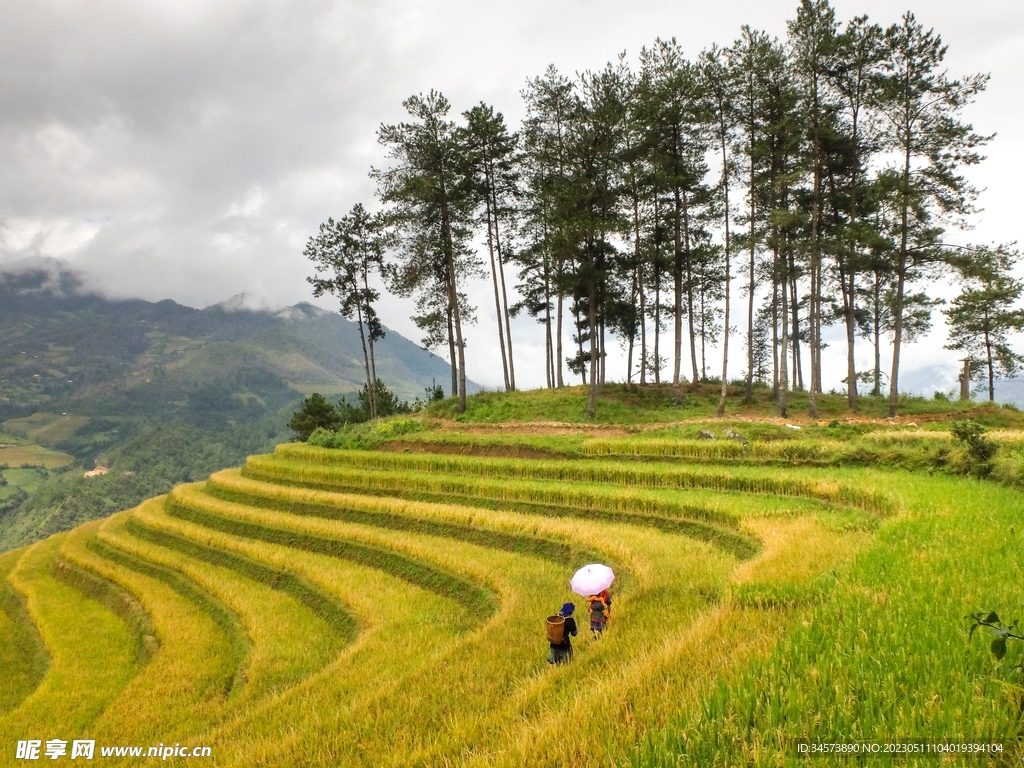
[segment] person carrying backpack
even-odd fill
[[[562,607],[558,615],[563,618],[563,622],[555,625],[549,620],[548,626],[549,650],[547,659],[549,664],[565,664],[572,659],[573,651],[570,638],[578,635],[578,629],[572,614],[575,609],[575,605],[567,601]],[[561,626],[561,640],[554,641],[553,631],[557,637],[557,630],[553,630],[552,626]]]

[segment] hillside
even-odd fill
[[[268,450],[291,436],[285,425],[304,395],[317,391],[330,396],[352,395],[364,382],[361,349],[355,325],[338,315],[304,304],[275,311],[248,310],[243,296],[200,311],[171,302],[113,301],[82,291],[74,273],[40,269],[16,274],[0,273],[0,480],[0,544],[1,551],[127,507],[183,481],[201,479],[213,471],[240,463],[250,453]],[[450,380],[448,363],[390,330],[378,346],[377,370],[381,378],[404,400],[423,396],[425,386]],[[83,482],[82,473],[98,465],[110,472]]]
[[[969,613],[1020,612],[1024,574],[1024,503],[1018,490],[963,476],[1018,472],[1024,464],[1024,433],[1016,410],[986,407],[954,412],[920,400],[917,417],[778,421],[735,408],[728,420],[710,419],[695,397],[687,416],[623,390],[608,392],[606,414],[614,405],[638,418],[607,417],[602,425],[526,417],[566,409],[570,393],[477,394],[465,420],[451,421],[442,402],[424,414],[317,435],[318,445],[290,444],[116,515],[1,556],[0,669],[13,683],[0,699],[0,728],[17,740],[43,733],[82,733],[103,747],[178,743],[208,747],[217,765],[549,765],[712,766],[792,764],[800,742],[998,743],[997,764],[1016,764],[1022,756],[1022,642],[1010,640],[1001,662],[990,651],[991,630],[970,631]],[[569,576],[590,561],[614,567],[612,618],[602,637],[589,636],[584,599],[569,592]],[[569,665],[548,665],[543,619],[571,599],[581,628]],[[951,415],[989,422],[997,454],[982,461],[950,429]],[[877,755],[878,765],[905,764],[903,757]]]
[[[77,292],[74,274],[40,271],[0,275],[0,417],[26,416],[34,410],[65,411],[78,415],[151,414],[164,418],[196,419],[202,411],[232,411],[254,406],[273,407],[312,391],[333,394],[355,392],[365,380],[360,343],[354,323],[306,303],[275,311],[246,310],[243,296],[199,311],[168,300],[154,303],[137,300],[115,301]],[[378,346],[377,372],[402,399],[414,399],[433,381],[447,382],[451,371],[445,361],[390,330]]]

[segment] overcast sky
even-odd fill
[[[457,113],[486,100],[518,126],[523,83],[552,63],[565,73],[600,67],[622,50],[631,57],[657,37],[676,37],[692,57],[713,43],[728,45],[744,23],[782,37],[797,0],[722,0],[699,2],[576,0],[381,0],[358,2],[246,0],[125,0],[0,2],[0,265],[40,256],[65,260],[88,275],[90,284],[112,297],[167,298],[200,308],[245,291],[271,306],[310,300],[302,247],[321,221],[344,214],[356,201],[372,205],[374,189],[366,171],[382,161],[375,128],[403,119],[402,99],[433,88],[445,93]],[[975,231],[949,239],[978,242],[1018,240],[1024,163],[1024,4],[1018,0],[918,0],[907,7],[947,42],[950,74],[991,72],[991,85],[966,115],[980,132],[997,132],[986,162],[969,176],[984,192]],[[490,387],[501,385],[487,282],[472,294],[480,307],[480,323],[469,332],[468,375]],[[918,385],[953,386],[954,354],[941,353],[942,330],[909,357],[908,370],[919,368]],[[512,329],[519,347],[521,385],[543,385],[542,342],[537,325],[525,319]],[[906,9],[882,0],[834,0],[841,20],[864,13],[885,26]],[[407,305],[390,299],[381,310],[387,325],[418,341]],[[836,365],[825,386],[835,386],[845,371]],[[826,357],[844,355],[837,340]]]

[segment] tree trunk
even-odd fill
[[[644,304],[643,293],[643,274],[642,267],[639,204],[638,196],[634,195],[633,200],[634,230],[634,263],[632,297],[635,303],[639,298],[639,314],[641,337],[641,350],[644,346],[643,331],[644,318],[643,313]],[[627,382],[632,384],[632,366],[634,346],[636,335],[635,326],[629,340],[629,348],[627,366]]]
[[[555,387],[555,363],[552,334],[551,300],[550,287],[550,276],[547,261],[545,261],[544,287],[545,293],[545,340],[546,344],[545,359],[545,363],[547,386],[550,389]]]
[[[446,214],[442,214],[441,227],[443,242],[445,249],[446,266],[448,285],[448,297],[455,334],[455,350],[458,360],[458,394],[459,400],[458,413],[464,413],[466,408],[465,342],[462,335],[460,309],[458,301],[456,274],[454,260],[454,250],[451,233],[450,222]]]
[[[852,113],[852,143],[853,165],[850,196],[850,241],[848,253],[848,270],[850,276],[848,290],[844,280],[844,305],[847,330],[848,352],[848,394],[848,404],[851,411],[856,413],[859,409],[855,355],[856,319],[856,279],[857,245],[854,230],[858,216],[858,191],[860,152],[858,127],[859,123],[859,104],[854,104],[851,109]]]
[[[659,223],[661,219],[660,204],[660,198],[656,191],[654,195],[654,261],[652,273],[655,277],[655,287],[657,293],[658,277],[658,267],[661,257],[661,246],[659,233]],[[641,289],[641,352],[640,381],[641,385],[646,384],[646,375],[649,362],[649,351],[647,347],[646,332],[646,308],[644,304],[645,296]],[[657,341],[657,328],[655,332]]]
[[[811,371],[810,385],[808,393],[808,413],[813,420],[818,418],[817,396],[820,385],[820,304],[821,284],[820,223],[821,174],[819,141],[816,135],[814,142],[814,165],[810,243],[809,340]]]
[[[749,229],[750,249],[748,293],[748,332],[747,337],[748,355],[748,367],[745,385],[744,404],[750,404],[753,399],[752,394],[754,358],[753,352],[755,273],[756,239],[755,216],[756,212],[755,197],[755,188],[756,178],[755,173],[754,152],[753,119],[751,115],[750,156],[750,176],[749,180],[750,190],[750,224]]]
[[[791,299],[792,323],[793,368],[794,388],[804,390],[800,349],[799,315],[797,285],[794,259],[791,253],[790,257],[791,275],[790,279]]]
[[[588,323],[590,335],[590,382],[587,412],[589,418],[593,419],[596,411],[598,366],[597,361],[597,332],[596,311],[597,299],[595,281],[597,275],[591,275],[588,280],[588,296],[589,300],[588,313]]]
[[[881,354],[880,350],[881,322],[880,314],[881,310],[881,277],[876,269],[873,276],[872,291],[872,334],[874,363],[872,396],[881,396],[881,373],[880,366]]]
[[[679,405],[681,401],[681,391],[680,376],[682,345],[682,245],[682,200],[679,188],[677,186],[674,193],[676,213],[674,225],[674,259],[673,268],[674,290],[674,343],[672,388],[674,404]]]
[[[781,347],[779,361],[778,415],[783,418],[787,416],[787,392],[789,385],[788,356],[788,339],[789,335],[787,331],[788,319],[788,270],[783,274],[781,284],[781,309],[780,313],[781,339]],[[782,258],[788,266],[788,259],[784,253]]]
[[[451,396],[458,396],[458,378],[457,359],[453,323],[453,308],[450,302],[450,294],[449,296],[449,304],[446,312],[449,348],[451,365]]]
[[[994,369],[990,334],[988,328],[989,320],[986,315],[985,321],[986,325],[985,336],[985,343],[987,359],[988,381],[989,401],[994,403]]]
[[[374,420],[377,416],[377,412],[375,400],[375,383],[371,377],[371,372],[368,352],[362,317],[362,310],[360,305],[357,301],[357,321],[364,359],[365,368],[367,379],[367,386],[368,402],[370,410],[370,418]]]
[[[580,317],[578,302],[574,302],[573,310],[577,332],[576,336],[577,340],[579,358],[581,362],[581,378],[584,385],[587,385],[587,374],[586,365],[582,365],[584,357],[584,353],[582,336],[582,332],[583,323]],[[593,336],[591,336],[591,342],[593,342]]]
[[[501,290],[505,328],[505,336],[507,340],[509,378],[511,391],[516,389],[514,363],[513,345],[510,324],[510,315],[507,296],[506,284],[503,267],[503,261],[497,210],[496,194],[492,187],[492,199],[494,206],[494,221],[495,247]]]
[[[855,358],[855,338],[856,334],[855,297],[856,284],[852,266],[848,286],[842,273],[840,277],[843,287],[844,312],[848,347],[847,364],[848,371],[847,376],[847,387],[848,405],[851,411],[856,413],[859,409],[857,386],[857,376]]]
[[[504,312],[500,298],[498,280],[498,271],[495,259],[495,250],[494,229],[496,222],[492,221],[492,212],[490,195],[488,194],[486,199],[485,208],[487,223],[487,241],[489,253],[495,304],[499,343],[503,368],[505,390],[509,392],[512,388],[509,373],[509,362],[506,350],[504,327],[503,329]]]
[[[773,248],[772,289],[771,314],[772,324],[772,397],[777,400],[779,391],[780,374],[779,361],[779,259],[777,245]]]
[[[637,268],[638,270],[639,312],[638,316],[639,320],[640,342],[640,364],[639,369],[641,386],[646,383],[645,368],[645,361],[647,357],[646,322],[646,302],[644,280],[643,264],[642,260],[638,260]]]
[[[635,337],[631,336],[628,341],[627,356],[627,376],[626,383],[631,387],[633,383],[632,380],[632,375],[633,371],[632,369],[635,341]]]
[[[636,338],[636,326],[634,325],[631,330],[628,340],[627,359],[627,376],[626,381],[627,385],[632,385],[633,361],[634,350]],[[637,272],[638,264],[635,264],[632,274],[631,297],[632,306],[636,306],[638,294],[637,289]]]
[[[892,369],[889,385],[889,417],[897,417],[899,401],[898,380],[903,327],[903,309],[905,294],[905,281],[908,257],[909,215],[909,202],[908,198],[910,178],[911,150],[908,142],[905,151],[905,166],[903,176],[902,203],[901,242],[897,281],[897,293],[894,311],[894,329]]]
[[[696,349],[696,336],[694,314],[693,279],[692,256],[690,252],[688,226],[686,233],[687,267],[687,299],[688,319],[689,341],[692,371],[692,376],[690,388],[694,392],[702,376],[698,368]]]
[[[562,372],[563,358],[562,332],[563,324],[563,301],[564,295],[563,290],[559,286],[557,297],[557,317],[555,370],[557,374],[556,379],[558,388],[564,388],[563,374]]]
[[[374,341],[372,331],[368,336],[369,358],[369,375],[372,382],[370,390],[370,398],[372,414],[372,418],[376,418],[379,411],[377,400],[377,396],[375,362]],[[368,296],[369,292],[368,281],[368,270],[366,267],[366,261],[364,256],[363,283],[364,281],[364,296]],[[362,320],[360,314],[360,325],[362,325]],[[366,316],[369,318],[369,311]],[[364,347],[364,356],[366,351]]]
[[[702,276],[700,295],[700,323],[701,355],[701,382],[705,381],[707,377],[706,346],[706,312],[704,284]]]
[[[731,282],[730,245],[730,235],[729,224],[730,218],[728,188],[728,170],[725,128],[723,124],[721,136],[721,147],[723,163],[723,175],[722,180],[725,206],[724,217],[724,245],[725,267],[724,308],[723,344],[723,360],[720,398],[716,412],[719,417],[724,417],[728,383],[728,351],[730,331],[730,286]]]
[[[653,359],[654,383],[660,386],[660,351],[659,347],[660,343],[660,293],[661,273],[660,266],[656,266],[655,269],[656,280],[655,285],[655,293],[654,330],[655,334]]]

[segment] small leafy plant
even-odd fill
[[[971,638],[978,627],[986,627],[995,635],[990,646],[992,654],[1001,661],[1007,653],[1007,644],[1009,640],[1024,641],[1024,637],[1018,628],[1019,621],[1015,620],[1008,625],[1004,624],[995,611],[987,613],[981,612],[967,616],[974,622],[970,631]],[[1024,664],[1018,665],[1015,669],[1024,668]]]

